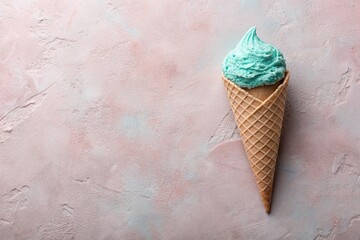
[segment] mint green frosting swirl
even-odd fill
[[[266,85],[271,85],[284,78],[286,67],[285,60],[282,53],[274,47],[261,41],[256,34],[256,27],[251,27],[237,45],[235,49],[230,52],[225,58],[223,64],[223,73],[225,77],[233,82],[240,87],[247,88],[253,88]]]

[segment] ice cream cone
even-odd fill
[[[243,144],[261,196],[266,212],[270,213],[274,176],[282,126],[284,114],[288,83],[290,75],[288,71],[286,71],[284,79],[277,84],[269,86],[255,88],[250,90],[241,88],[223,76],[223,80],[227,91],[228,98],[238,126]]]

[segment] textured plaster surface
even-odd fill
[[[215,0],[184,1],[126,0],[89,0],[85,1],[63,0],[0,0],[0,239],[135,239],[317,239],[360,239],[360,2],[356,0],[300,1],[274,0],[270,1],[250,0],[225,1]],[[232,49],[245,31],[253,25],[258,26],[259,37],[283,50],[291,76],[286,117],[278,163],[271,216],[265,213],[240,141],[220,76],[223,57]]]

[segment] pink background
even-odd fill
[[[356,0],[300,1],[274,0],[270,1],[250,0],[225,1],[215,0],[184,1],[126,0],[51,0],[0,0],[0,239],[148,239],[360,239],[360,2]],[[271,216],[265,213],[233,119],[220,76],[222,60],[250,26],[257,25],[259,37],[283,50],[291,75],[286,118],[277,169]]]

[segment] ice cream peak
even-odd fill
[[[250,28],[237,45],[225,58],[223,64],[223,73],[225,77],[233,82],[240,87],[245,88],[253,88],[267,85],[271,85],[284,78],[286,67],[285,60],[282,53],[274,47],[261,41],[256,34],[256,27]]]

